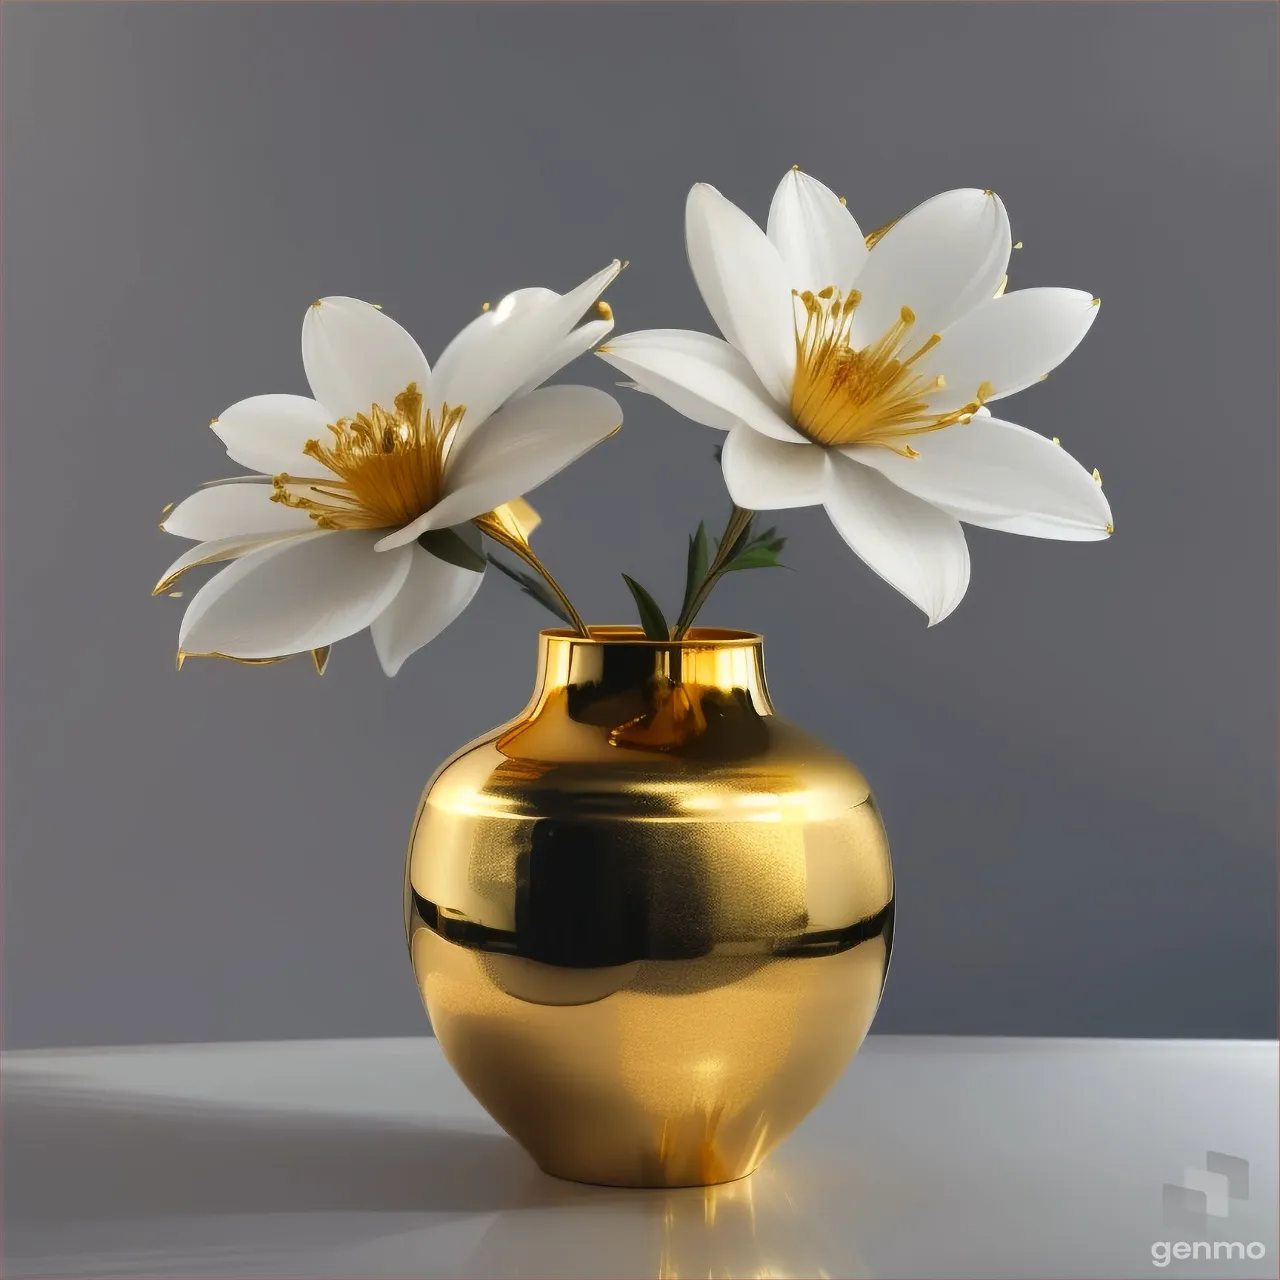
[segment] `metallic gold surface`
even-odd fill
[[[872,249],[879,241],[900,219],[895,218],[880,226],[864,237],[865,243],[868,250]]]
[[[494,509],[490,515],[510,533],[528,542],[533,532],[538,528],[542,521],[540,514],[523,498],[516,498]]]
[[[462,749],[436,773],[418,808],[406,864],[406,927],[417,981],[444,1053],[478,1100],[548,1173],[580,1181],[629,1186],[705,1185],[744,1177],[805,1116],[845,1067],[871,1023],[882,989],[892,939],[893,880],[885,834],[866,781],[853,765],[772,712],[757,635],[696,627],[683,642],[645,641],[637,628],[592,628],[589,640],[567,630],[542,632],[534,698],[519,718]]]
[[[244,658],[219,652],[203,652],[199,653],[178,649],[176,656],[176,670],[180,671],[188,658],[209,658],[225,660],[248,666],[271,665],[289,660],[294,654],[257,658]]]
[[[585,638],[587,634],[586,625],[567,594],[530,546],[527,535],[518,514],[514,520],[510,518],[510,503],[496,510],[473,518],[471,523],[484,534],[520,558],[539,575],[560,606],[560,616],[569,620],[579,635]]]

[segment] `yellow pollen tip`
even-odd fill
[[[374,303],[369,304],[372,308],[380,311],[383,310],[382,304]]]
[[[988,197],[993,197],[995,193],[992,189],[984,189],[984,195]]]
[[[322,300],[315,300],[310,304],[312,309],[316,309],[320,308],[322,304]]]
[[[1051,441],[1053,445],[1060,447],[1061,443],[1060,438],[1054,436]]]
[[[164,516],[173,509],[175,504],[171,502],[165,506],[162,510],[161,515]]]
[[[914,312],[906,305],[901,308],[900,316],[903,323],[908,324],[914,323],[916,317]]]
[[[968,425],[972,420],[972,414],[966,412],[961,414],[956,420],[959,425]]]
[[[219,417],[215,417],[210,420],[209,425],[212,427],[217,425],[219,421]]]
[[[801,167],[797,164],[793,164],[792,169],[793,172],[799,172]]]
[[[1090,306],[1094,307],[1100,306],[1100,298],[1096,297],[1092,299]]]
[[[630,264],[630,260],[621,260],[619,264],[619,272],[628,268]]]
[[[1100,486],[1102,483],[1102,478],[1099,471],[1096,467],[1092,472],[1092,476],[1094,483]]]
[[[920,453],[912,447],[908,445],[905,449],[905,456],[910,459],[915,459],[920,457]]]
[[[1114,524],[1109,522],[1105,527],[1106,534],[1110,536],[1114,533]]]
[[[1014,249],[1019,249],[1023,248],[1023,241],[1019,241],[1014,243],[1012,247]]]
[[[1042,382],[1048,379],[1048,373],[1040,375],[1037,381]]]
[[[614,318],[611,306],[603,300],[599,300],[596,304],[597,313],[605,320],[610,322]]]
[[[490,310],[491,304],[487,301],[482,304],[480,309],[482,313],[488,312]]]
[[[946,381],[944,375],[940,374],[935,379],[935,388],[939,390],[946,388]]]
[[[176,591],[172,591],[167,593],[170,598],[181,598],[184,596],[184,592],[180,590]]]
[[[609,345],[605,344],[597,348],[597,353],[604,354],[611,353],[613,349]]]
[[[179,672],[182,668],[187,655],[183,650],[178,650],[176,657],[175,670]]]
[[[843,206],[847,206],[847,198],[843,196],[838,197],[839,203]]]
[[[834,286],[827,286],[818,292],[817,297],[826,300],[834,296],[835,291]]]

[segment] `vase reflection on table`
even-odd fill
[[[887,840],[866,781],[853,765],[774,713],[765,684],[761,638],[750,633],[695,628],[683,642],[649,642],[636,627],[541,633],[538,682],[526,712],[456,754],[427,786],[414,827],[406,871],[406,920],[414,969],[435,1031],[450,1062],[481,1103],[547,1172],[580,1181],[631,1186],[685,1186],[724,1182],[748,1175],[832,1085],[867,1032],[881,993],[892,939],[893,885]]]
[[[770,1165],[747,1178],[725,1185],[657,1191],[619,1193],[539,1179],[528,1184],[524,1204],[499,1212],[470,1254],[464,1275],[475,1280],[557,1276],[569,1280],[651,1277],[656,1280],[698,1277],[710,1280],[780,1280],[786,1278],[859,1280],[870,1273],[843,1233],[838,1242],[808,1209],[791,1171]]]

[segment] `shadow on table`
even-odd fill
[[[847,1248],[834,1248],[797,1189],[802,1182],[775,1162],[744,1181],[706,1189],[634,1190],[577,1185],[543,1175],[516,1144],[499,1133],[302,1112],[291,1114],[172,1102],[123,1094],[48,1092],[9,1084],[5,1091],[5,1220],[48,1240],[73,1227],[81,1262],[119,1251],[114,1225],[151,1223],[144,1231],[129,1227],[124,1258],[133,1266],[141,1242],[183,1237],[186,1221],[225,1222],[245,1251],[258,1246],[302,1261],[296,1249],[320,1248],[307,1259],[309,1274],[359,1276],[439,1275],[435,1234],[443,1220],[475,1220],[480,1229],[453,1275],[478,1278],[529,1276],[858,1276],[866,1273]],[[286,1224],[350,1221],[352,1231],[324,1246],[311,1229]],[[378,1218],[409,1229],[369,1232]]]
[[[485,1212],[517,1203],[533,1166],[521,1150],[501,1133],[444,1129],[407,1119],[403,1126],[356,1118],[340,1119],[324,1114],[257,1112],[214,1106],[184,1106],[124,1095],[19,1092],[7,1088],[5,1102],[5,1216],[28,1222],[307,1212]]]

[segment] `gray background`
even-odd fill
[[[795,572],[738,576],[718,593],[704,620],[763,630],[777,704],[863,765],[884,805],[900,883],[900,930],[879,1031],[1226,1037],[1276,1034],[1276,8],[1266,4],[857,6],[6,5],[3,17],[6,552],[5,1033],[9,1046],[409,1032],[424,1028],[399,923],[403,844],[420,786],[450,749],[519,710],[533,675],[536,608],[495,577],[460,622],[387,682],[365,636],[340,645],[323,681],[302,661],[261,670],[207,662],[172,671],[180,604],[147,593],[182,544],[155,531],[160,507],[230,468],[206,422],[235,399],[265,391],[306,392],[297,349],[301,311],[318,294],[349,292],[382,303],[434,353],[482,301],[525,283],[569,287],[617,253],[634,263],[610,295],[622,328],[708,325],[682,259],[682,198],[693,180],[710,180],[761,219],[776,181],[796,161],[844,193],[868,229],[950,185],[992,186],[1004,195],[1019,239],[1011,286],[1058,284],[1094,290],[1106,304],[1084,347],[1054,378],[1010,402],[1010,416],[1052,436],[1104,474],[1119,531],[1109,544],[1056,544],[972,531],[974,582],[959,612],[937,629],[860,566],[816,509],[783,515]],[[621,569],[673,598],[687,530],[726,507],[707,432],[644,397],[627,394],[625,431],[535,495],[547,518],[538,545],[593,621],[629,620]],[[613,371],[585,360],[571,376],[608,386]]]

